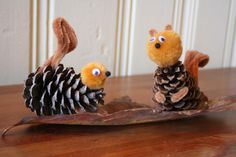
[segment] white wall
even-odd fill
[[[29,37],[29,5],[28,0],[21,0],[23,1],[15,0],[8,1],[6,0],[0,0],[0,65],[0,85],[5,84],[10,84],[21,83],[24,78],[28,75],[29,67],[29,44],[30,46]]]
[[[0,45],[1,63],[0,70],[1,74],[0,79],[0,85],[22,83],[27,76],[28,72],[32,71],[38,66],[43,63],[46,58],[52,55],[56,45],[51,25],[54,18],[58,16],[64,16],[74,28],[79,38],[79,44],[77,49],[62,60],[65,65],[74,67],[78,71],[85,64],[92,61],[98,61],[104,64],[112,71],[113,75],[128,75],[150,73],[154,72],[155,66],[148,58],[146,54],[146,42],[148,38],[148,32],[149,28],[155,28],[158,30],[162,30],[166,24],[172,24],[175,30],[182,36],[184,52],[188,49],[196,49],[208,54],[211,60],[207,68],[216,68],[236,66],[236,0],[39,0],[41,1],[33,0],[0,0]]]

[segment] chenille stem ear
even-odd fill
[[[170,25],[166,25],[165,28],[165,30],[172,30],[172,26]]]
[[[38,72],[42,72],[45,66],[51,65],[53,68],[57,67],[60,62],[64,56],[76,48],[78,41],[75,33],[73,29],[64,18],[58,17],[60,18],[56,18],[53,23],[53,28],[55,35],[57,39],[57,49],[52,57],[51,57],[47,60],[45,62],[39,69]]]
[[[155,29],[150,29],[149,32],[150,36],[153,36],[158,33],[157,32]]]

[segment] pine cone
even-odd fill
[[[105,94],[102,89],[97,90],[91,89],[82,83],[80,76],[80,74],[75,74],[74,68],[65,68],[61,63],[55,70],[50,66],[45,67],[42,73],[31,73],[28,78],[25,82],[25,86],[23,96],[24,97],[26,106],[31,109],[32,112],[36,112],[40,116],[44,115],[65,114],[74,114],[78,112],[93,112],[97,111],[97,104],[103,104],[103,98]]]
[[[172,66],[164,68],[158,67],[156,71],[155,70],[154,81],[155,81],[153,90],[154,94],[154,95],[158,92],[159,92],[165,96],[165,100],[163,103],[157,102],[156,98],[154,97],[153,96],[153,101],[159,105],[160,105],[163,110],[168,111],[172,111],[172,110],[176,111],[183,110],[194,109],[199,105],[201,98],[201,93],[199,88],[196,83],[195,79],[191,76],[189,74],[185,69],[185,68],[181,61],[178,61],[177,63]],[[178,92],[180,90],[184,88],[184,87],[188,87],[188,92],[180,101],[176,102],[171,101],[171,96]]]

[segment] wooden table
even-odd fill
[[[113,156],[117,157],[130,156],[138,157],[149,156],[160,156],[199,157],[222,156],[232,157],[236,155],[236,111],[230,111],[219,113],[212,113],[207,115],[186,119],[156,123],[143,124],[127,126],[76,126],[54,125],[29,125],[18,127],[9,132],[6,137],[0,140],[0,156],[8,157],[13,156],[21,157],[52,156],[80,156],[84,157],[89,156]],[[134,101],[152,104],[151,100],[152,92],[152,75],[142,75],[138,76],[114,78],[109,79],[105,88],[107,93],[105,101],[108,102],[117,97],[129,95]],[[0,126],[1,130],[17,121],[24,116],[29,115],[34,115],[29,110],[25,108],[22,96],[22,85],[16,85],[14,86],[4,86],[0,87]],[[200,88],[211,98],[226,95],[236,94],[236,69],[223,69],[219,70],[208,70],[200,72]]]

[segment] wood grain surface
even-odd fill
[[[80,156],[84,157],[89,156],[112,156],[116,157],[131,156],[137,157],[141,156],[196,157],[209,157],[213,156],[232,157],[236,156],[236,111],[227,111],[229,112],[212,113],[202,116],[186,119],[156,123],[143,124],[127,126],[83,126],[51,125],[29,125],[18,127],[9,132],[4,138],[0,140],[0,156],[9,157],[14,156],[18,157],[45,156]],[[152,75],[140,75],[129,77],[118,77],[109,79],[105,88],[107,95],[104,101],[108,102],[118,97],[129,95],[136,102],[152,105],[151,96],[152,98]],[[33,115],[24,105],[22,94],[22,85],[16,85],[12,86],[4,86],[0,87],[0,125],[1,131],[8,126],[14,123],[26,115]],[[200,71],[200,86],[202,90],[210,98],[236,94],[236,69],[218,69],[213,70]]]

